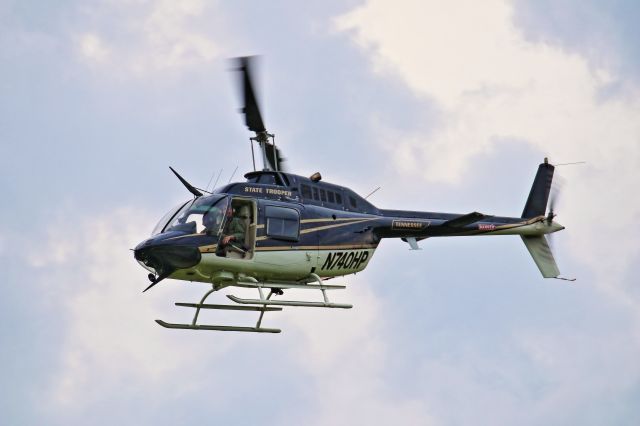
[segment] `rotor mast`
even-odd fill
[[[256,133],[256,136],[250,138],[251,143],[255,142],[259,145],[262,156],[263,167],[263,171],[278,171],[278,153],[277,149],[275,145],[275,135],[265,131],[260,133]],[[267,148],[271,144],[273,151],[274,159],[273,163],[273,167],[268,159]],[[254,167],[255,172],[255,159],[253,159]],[[252,154],[253,156],[253,149]]]

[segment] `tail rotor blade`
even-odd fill
[[[560,196],[561,190],[563,183],[561,176],[557,176],[552,185],[550,189],[549,204],[549,209],[547,217],[548,222],[550,225],[556,215],[556,209]]]
[[[555,212],[555,207],[557,192],[552,190],[552,194],[549,201],[549,209],[547,217],[547,221],[549,225],[551,224],[555,215],[554,210]]]

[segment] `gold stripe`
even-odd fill
[[[306,219],[299,221],[302,223],[314,223],[318,222],[335,221],[356,221],[365,219],[361,217],[357,218],[338,218],[334,219],[331,217],[327,218],[311,219]]]
[[[256,251],[285,251],[308,250],[332,250],[367,249],[372,248],[374,249],[378,246],[375,244],[348,244],[344,245],[320,246],[289,246],[267,247],[256,247]]]
[[[310,228],[303,230],[300,231],[300,234],[305,234],[322,230],[330,229],[344,226],[366,222],[378,219],[376,218],[372,218],[368,219],[360,219],[357,221],[332,225],[320,226],[321,227]]]
[[[315,246],[284,246],[262,247],[256,247],[254,251],[285,251],[308,250],[332,250],[367,249],[372,248],[374,249],[378,246],[375,244],[345,244],[341,245]],[[208,253],[215,252],[217,248],[217,245],[209,245],[207,246],[198,247],[201,253]]]
[[[515,228],[530,225],[538,222],[545,219],[547,217],[543,216],[539,216],[524,221],[512,224],[498,225],[495,228],[495,230],[501,230]]]
[[[204,235],[204,232],[200,232],[202,233],[196,233],[192,234],[182,235],[177,236],[168,238],[165,240],[173,240],[173,239],[189,237],[194,236]]]
[[[202,253],[215,252],[217,249],[217,244],[215,244],[211,245],[203,246],[199,247],[199,251]]]
[[[368,219],[355,219],[352,222],[321,226],[305,229],[300,231],[300,234],[306,234],[323,230],[336,228],[339,227],[371,221],[378,218],[370,218]],[[269,238],[266,236],[260,236],[256,238],[256,241],[263,241]]]
[[[544,216],[538,216],[536,217],[519,222],[510,224],[496,225],[494,229],[488,230],[471,230],[460,233],[455,235],[480,235],[491,234],[497,231],[514,229],[534,224],[541,221],[547,218]]]

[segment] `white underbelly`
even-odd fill
[[[302,250],[272,250],[256,251],[252,259],[239,259],[216,256],[215,253],[203,253],[201,261],[197,266],[188,270],[178,270],[171,277],[193,281],[200,281],[209,282],[214,275],[222,271],[235,275],[242,274],[261,280],[298,280],[308,277],[312,272],[324,277],[329,277],[345,275],[355,273],[365,269],[375,250],[373,247],[368,249]]]

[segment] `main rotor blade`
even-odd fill
[[[245,114],[245,123],[249,130],[259,133],[267,132],[263,122],[258,104],[256,99],[253,82],[251,75],[251,63],[254,63],[255,57],[241,57],[236,59],[238,65],[238,69],[242,74],[242,82],[243,100],[244,104],[241,110],[241,112]]]
[[[170,166],[171,171],[172,171],[183,184],[194,196],[198,197],[203,195],[202,192],[201,192],[190,184],[181,176]]]
[[[276,147],[272,144],[266,141],[265,143],[266,158],[270,166],[271,170],[284,171],[283,163],[285,159],[282,155],[281,150]]]

